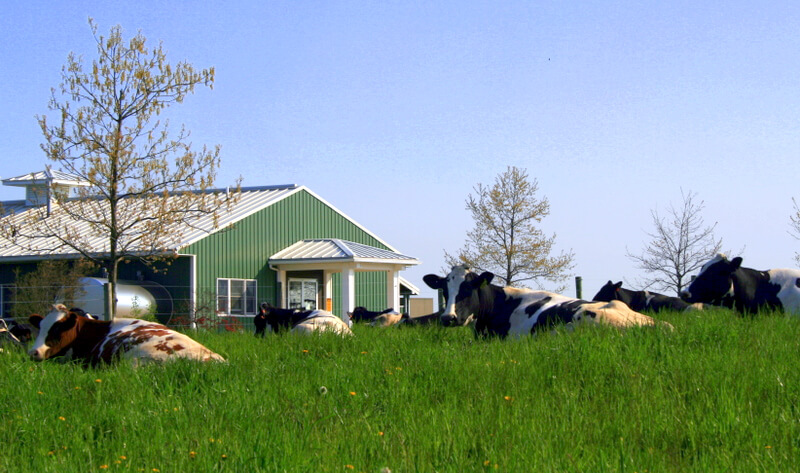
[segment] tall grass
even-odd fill
[[[800,321],[775,314],[746,319],[724,310],[660,316],[676,326],[673,332],[644,328],[625,331],[588,327],[514,340],[475,340],[470,330],[429,327],[386,329],[356,326],[354,338],[275,336],[257,339],[250,334],[199,332],[193,336],[228,359],[228,364],[175,363],[134,368],[125,363],[98,369],[49,362],[33,363],[21,353],[0,353],[0,397],[3,410],[0,434],[6,443],[0,454],[0,471],[74,472],[101,471],[219,471],[362,472],[483,471],[651,471],[794,471],[800,463]]]

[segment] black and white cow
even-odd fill
[[[263,322],[259,322],[260,313],[256,320],[256,335],[262,335],[266,329],[266,324],[270,326],[273,332],[279,332],[288,331],[305,334],[328,331],[341,335],[352,335],[350,328],[342,319],[327,311],[321,310],[308,310],[276,308],[267,303],[263,303],[261,307],[263,312]]]
[[[398,324],[404,316],[392,308],[386,309],[382,311],[370,311],[361,306],[354,308],[353,312],[348,312],[351,321],[356,322],[367,322],[374,326],[386,327]]]
[[[405,325],[413,325],[417,326],[422,325],[442,325],[441,318],[441,311],[438,312],[421,316],[411,317],[404,313],[401,320],[398,325],[402,326]]]
[[[677,297],[673,297],[648,291],[635,291],[622,288],[622,282],[613,283],[610,279],[593,298],[593,301],[607,301],[618,300],[623,302],[629,306],[633,311],[644,311],[649,310],[655,312],[663,310],[678,311],[683,311],[702,310],[702,304],[698,303],[690,304]]]
[[[760,310],[781,310],[789,314],[800,315],[800,270],[792,269],[774,269],[762,271],[741,266],[742,258],[736,257],[729,261],[725,254],[720,253],[704,264],[697,276],[680,296],[689,303],[700,302],[732,308],[742,313],[754,314]]]
[[[619,301],[603,302],[589,302],[546,291],[502,287],[491,284],[494,274],[487,272],[476,274],[463,265],[458,265],[445,277],[430,274],[422,278],[429,287],[443,290],[446,302],[441,318],[444,324],[464,325],[474,318],[476,334],[505,337],[509,335],[519,336],[534,333],[543,328],[549,328],[557,324],[578,323],[602,323],[618,327],[647,326],[656,325],[655,319],[631,310],[628,306]]]
[[[20,348],[24,346],[23,341],[15,334],[13,332],[9,325],[6,323],[5,319],[0,319],[0,352],[2,352],[6,346]]]
[[[14,336],[18,340],[23,343],[27,343],[34,338],[34,328],[28,324],[18,322],[14,319],[10,318],[8,319],[2,319],[2,323],[0,327],[4,326],[10,334]]]

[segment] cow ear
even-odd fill
[[[493,273],[489,272],[483,272],[479,277],[478,281],[480,287],[491,283],[495,275]]]
[[[40,327],[40,323],[43,319],[42,315],[36,314],[32,314],[29,318],[29,323],[39,330]]]
[[[423,281],[432,289],[440,289],[445,287],[444,279],[434,274],[428,274],[423,277]]]
[[[737,257],[732,260],[731,261],[731,265],[730,263],[731,270],[735,270],[734,271],[740,267],[743,260],[742,257]]]
[[[615,284],[614,285],[615,290],[617,290],[621,288],[623,283],[624,282],[620,281]]]

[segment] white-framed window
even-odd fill
[[[316,310],[318,306],[317,293],[318,295],[318,281],[314,279],[289,278],[288,283],[288,308],[293,309]]]
[[[257,309],[257,280],[243,279],[217,278],[217,314],[222,315],[255,316]]]

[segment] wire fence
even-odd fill
[[[219,295],[214,287],[203,287],[193,291],[190,286],[142,286],[127,284],[118,284],[116,317],[128,317],[156,321],[175,328],[200,328],[212,330],[239,331],[252,329],[252,321],[259,304],[259,294],[274,294],[274,287],[265,287],[248,292]],[[31,314],[47,314],[54,304],[63,304],[69,308],[79,308],[100,319],[105,319],[105,289],[101,286],[70,286],[62,287],[1,285],[0,290],[0,305],[4,319],[25,322]],[[71,294],[70,298],[62,295]]]
[[[262,301],[267,301],[277,305],[281,288],[275,285],[258,285],[254,284],[230,285],[223,292],[220,285],[193,287],[182,285],[165,286],[145,281],[133,283],[129,281],[117,285],[117,317],[129,317],[156,321],[177,329],[194,328],[230,331],[254,330],[253,320]],[[45,314],[51,310],[53,304],[63,304],[69,308],[79,308],[101,319],[105,319],[105,295],[103,287],[82,285],[56,287],[52,285],[21,286],[8,284],[0,286],[0,306],[4,318],[25,322],[32,313]],[[371,310],[384,310],[386,282],[360,281],[357,305],[366,305]],[[330,299],[325,299],[320,286],[313,308],[332,309],[336,307],[334,299],[339,295],[334,293]],[[404,307],[397,308],[402,311]]]

